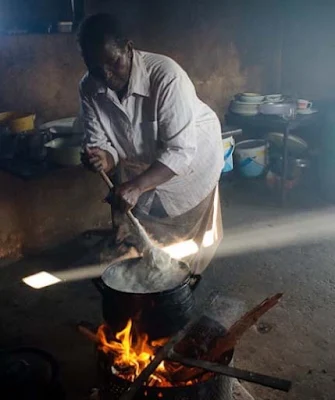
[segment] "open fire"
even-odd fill
[[[151,341],[146,333],[138,334],[134,328],[133,321],[129,319],[126,327],[115,335],[115,338],[108,338],[109,327],[104,324],[98,328],[97,335],[100,343],[98,349],[111,357],[112,372],[116,375],[131,382],[144,370],[153,359],[158,348],[165,345],[169,338],[164,338],[159,340]],[[173,375],[178,371],[184,367],[179,364],[162,361],[154,373],[150,377],[147,386],[164,387],[170,387],[175,386],[173,383]],[[190,381],[183,385],[191,385],[196,382]],[[179,382],[179,386],[183,384]]]
[[[139,399],[149,397],[157,400],[163,397],[167,400],[174,400],[182,398],[186,400],[205,400],[209,398],[231,400],[231,377],[240,379],[287,392],[291,389],[291,382],[289,381],[235,368],[229,366],[233,356],[233,349],[246,330],[256,323],[259,318],[278,303],[283,294],[279,293],[262,302],[245,314],[227,330],[215,320],[204,315],[200,316],[194,323],[190,323],[172,337],[153,341],[144,333],[140,333],[130,318],[123,330],[117,333],[113,333],[111,327],[106,324],[101,325],[95,333],[83,325],[78,325],[79,331],[96,344],[98,349],[99,399],[106,400],[120,398],[130,400],[135,394],[139,393]]]

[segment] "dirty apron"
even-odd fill
[[[169,217],[166,213],[157,195],[153,199],[149,214],[143,212],[140,207],[136,207],[131,211],[144,227],[151,238],[159,247],[165,247],[169,246],[173,256],[174,253],[183,254],[182,260],[188,263],[191,269],[195,273],[202,273],[207,267],[211,261],[222,239],[223,234],[221,210],[218,185],[209,195],[194,208],[181,215],[174,217]],[[124,182],[139,174],[150,166],[144,164],[138,165],[123,162],[119,174],[120,181]],[[119,215],[114,219],[114,223],[119,224],[127,224],[130,230],[128,222],[129,221]],[[133,235],[131,241],[136,245],[136,239]],[[114,209],[114,217],[119,211]],[[174,248],[170,248],[173,244]],[[127,172],[125,176],[125,169]]]

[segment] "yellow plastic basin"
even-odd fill
[[[36,115],[34,114],[26,114],[22,115],[14,115],[14,117],[11,117],[9,122],[9,126],[12,132],[15,133],[19,133],[33,130],[35,127],[35,119]]]

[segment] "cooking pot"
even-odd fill
[[[283,103],[274,102],[272,103],[264,103],[259,106],[259,110],[261,114],[268,115],[272,115],[283,116],[288,118],[293,116],[295,114],[296,110],[296,104],[291,103],[287,102]]]
[[[309,160],[300,158],[288,157],[287,164],[287,180],[293,180],[301,177],[302,169],[303,169],[309,166]],[[272,156],[270,160],[270,170],[279,176],[282,176],[283,172],[283,156]]]
[[[182,328],[190,320],[194,306],[194,299],[193,292],[201,280],[201,276],[189,273],[183,281],[177,286],[173,288],[159,292],[147,293],[132,293],[119,291],[112,288],[106,284],[106,279],[104,279],[110,268],[115,268],[127,266],[132,266],[136,269],[136,265],[140,262],[142,258],[133,258],[114,263],[106,269],[102,277],[93,279],[94,284],[102,296],[102,308],[104,320],[107,322],[114,334],[124,329],[129,319],[132,319],[134,325],[139,332],[148,334],[150,340],[171,336]],[[180,261],[181,268],[185,268],[186,264]]]
[[[45,144],[46,149],[47,148],[50,159],[57,164],[64,166],[75,166],[81,164],[81,154],[82,148],[81,144],[82,140],[82,135],[70,135],[66,137],[57,138]]]

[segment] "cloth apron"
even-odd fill
[[[219,191],[217,186],[204,200],[195,207],[187,212],[176,217],[170,217],[165,213],[161,204],[158,198],[153,200],[152,210],[149,214],[142,212],[140,207],[136,207],[131,211],[144,227],[152,240],[157,246],[162,247],[170,246],[178,243],[181,247],[185,246],[183,251],[189,249],[193,253],[182,258],[190,267],[192,272],[200,274],[205,270],[211,261],[223,237],[222,218]],[[132,233],[131,227],[127,217],[120,214],[118,207],[112,207],[113,225],[124,230],[124,234],[131,243],[136,247],[136,237]],[[124,182],[130,179],[132,175],[137,175],[145,170],[149,167],[145,164],[137,165],[123,162],[122,168],[118,175],[118,181]],[[124,172],[125,167],[127,171],[126,175]]]

